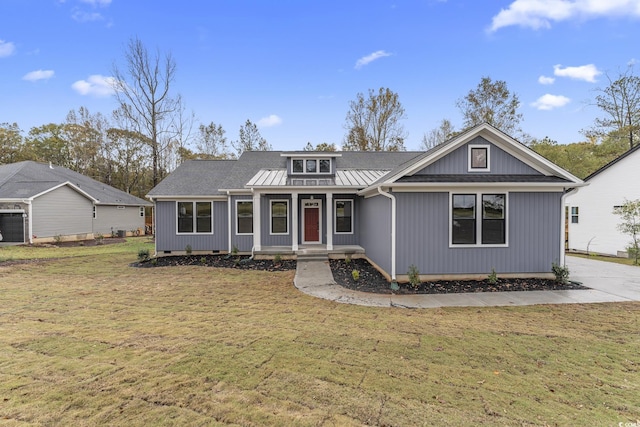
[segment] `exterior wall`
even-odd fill
[[[455,150],[449,154],[416,173],[416,175],[460,174],[483,174],[506,175],[510,174],[525,175],[540,175],[540,173],[523,162],[512,156],[493,144],[480,137],[476,137],[471,141]],[[468,172],[468,145],[480,145],[482,144],[490,146],[490,162],[489,166],[490,172]]]
[[[261,197],[260,207],[261,211],[261,246],[292,246],[292,205],[291,196],[288,194],[269,194]],[[270,200],[288,200],[288,234],[276,235],[271,235],[270,231],[271,225],[271,215],[270,211],[271,207]]]
[[[391,200],[384,196],[374,196],[374,197],[363,199],[358,199],[356,209],[359,213],[358,220],[355,225],[360,237],[360,244],[364,249],[367,257],[385,271],[390,274],[391,270]]]
[[[96,217],[93,221],[93,234],[109,235],[120,230],[130,231],[140,229],[144,233],[145,221],[145,217],[140,215],[140,207],[136,206],[124,206],[124,209],[120,209],[116,206],[104,206],[96,205]]]
[[[630,244],[631,238],[618,230],[617,226],[621,218],[613,213],[613,208],[624,204],[626,199],[630,201],[640,199],[640,169],[638,165],[640,158],[640,151],[636,151],[600,173],[588,181],[589,185],[581,188],[566,197],[565,204],[569,209],[568,231],[569,239],[568,246],[570,250],[586,251],[605,254],[617,255],[618,251],[626,251],[626,247]],[[579,216],[577,225],[571,222],[571,207],[579,207]]]
[[[437,193],[395,193],[397,201],[397,275],[407,274],[409,266],[414,263],[422,274],[442,275],[449,274],[490,274],[493,268],[498,273],[528,273],[537,274],[550,272],[552,263],[559,262],[561,239],[561,201],[562,193],[544,193],[510,192],[508,196],[507,216],[508,226],[508,247],[499,247],[449,248],[449,192]]]
[[[333,237],[333,245],[359,245],[359,235],[358,231],[359,219],[359,206],[358,202],[353,194],[347,195],[334,194],[332,204],[333,226],[334,230]],[[335,202],[337,199],[344,200],[348,199],[353,200],[353,210],[352,214],[353,218],[353,233],[349,234],[339,234],[335,233],[336,222],[335,219]]]
[[[233,246],[237,247],[240,252],[248,252],[252,250],[253,244],[253,235],[237,235],[237,207],[236,200],[243,200],[252,201],[252,196],[231,196],[231,242],[233,248]]]
[[[177,234],[177,210],[176,201],[158,201],[155,206],[156,222],[156,248],[159,253],[166,251],[184,251],[187,245],[191,246],[193,251],[227,251],[228,242],[227,201],[213,201],[213,234]],[[190,201],[186,199],[183,201]]]
[[[81,235],[85,234],[89,235],[93,232],[92,213],[93,202],[65,185],[35,199],[32,204],[32,208],[33,234],[38,238],[42,238],[53,237],[58,235],[62,236]]]

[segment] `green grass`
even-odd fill
[[[37,258],[35,262],[0,265],[0,425],[294,425],[305,426],[330,425],[608,425],[636,421],[639,412],[640,378],[640,303],[410,310],[353,306],[313,298],[297,291],[292,284],[294,272],[272,273],[193,267],[134,269],[127,265],[137,260],[138,249],[150,246],[142,239],[129,239],[126,244],[78,248],[3,248],[0,257],[14,259]]]

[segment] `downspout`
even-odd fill
[[[382,190],[381,186],[377,186],[377,190],[379,194],[388,198],[391,200],[391,278],[394,283],[396,280],[396,216],[396,200],[395,196],[389,193]]]
[[[228,253],[230,254],[232,250],[231,243],[232,245],[232,239],[231,232],[232,234],[231,217],[232,211],[231,206],[231,202],[230,189],[225,192],[227,193],[228,215]]]
[[[28,207],[28,220],[29,228],[28,226],[29,236],[29,244],[33,244],[33,223],[32,204],[32,200],[28,200],[24,201],[23,199],[23,201]]]
[[[565,188],[562,195],[561,200],[561,223],[560,254],[559,265],[565,266],[565,241],[566,229],[567,223],[566,225],[566,220],[565,209],[566,211],[565,203],[565,199],[568,194],[575,189],[570,189],[569,191]]]

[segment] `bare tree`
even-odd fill
[[[312,145],[309,141],[305,147],[304,147],[303,151],[314,151],[333,152],[337,151],[337,148],[335,144],[324,143],[320,143],[315,146]]]
[[[629,149],[637,145],[640,137],[640,77],[635,75],[633,66],[629,66],[625,72],[619,74],[617,78],[613,79],[606,73],[609,84],[606,88],[598,88],[595,104],[606,115],[602,118],[596,118],[594,127],[582,132],[587,136],[595,136],[601,138],[608,136],[612,138],[628,141]]]
[[[201,158],[216,159],[225,159],[233,157],[233,155],[230,151],[226,135],[225,137],[226,132],[221,125],[216,125],[213,121],[207,126],[201,124],[199,127],[199,132],[198,141],[196,147],[198,151],[197,156]]]
[[[421,147],[425,150],[428,150],[444,142],[453,137],[455,133],[455,129],[451,122],[447,119],[443,119],[440,123],[438,127],[431,130],[423,135]]]
[[[464,130],[483,123],[487,123],[497,128],[510,135],[517,133],[521,133],[520,124],[523,118],[521,114],[517,112],[520,102],[517,95],[510,92],[505,81],[499,80],[493,81],[488,76],[482,78],[476,89],[469,91],[467,95],[457,100],[456,105],[462,112],[464,121]]]
[[[231,143],[236,150],[238,157],[245,151],[267,151],[272,150],[271,145],[261,135],[256,124],[253,123],[249,120],[247,120],[244,125],[240,127],[238,140]]]
[[[119,104],[118,114],[127,119],[131,131],[145,136],[151,149],[152,167],[152,185],[156,185],[162,177],[160,168],[163,153],[175,139],[176,129],[171,127],[172,123],[175,127],[175,115],[181,112],[181,101],[179,95],[173,98],[170,91],[175,77],[176,64],[170,53],[163,56],[158,52],[154,55],[150,55],[146,47],[137,37],[130,40],[124,55],[126,66],[123,70],[115,64],[113,68],[115,96]]]
[[[400,102],[398,95],[387,88],[380,88],[377,94],[370,88],[367,99],[361,92],[357,94],[356,100],[350,102],[345,125],[347,132],[343,146],[344,150],[363,151],[401,151],[405,149],[404,142],[406,135],[400,121],[405,118],[405,111]]]

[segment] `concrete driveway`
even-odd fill
[[[566,261],[570,274],[570,280],[581,282],[585,286],[597,291],[619,298],[618,301],[630,300],[631,301],[640,301],[640,266],[631,266],[585,258],[572,256],[567,256]]]

